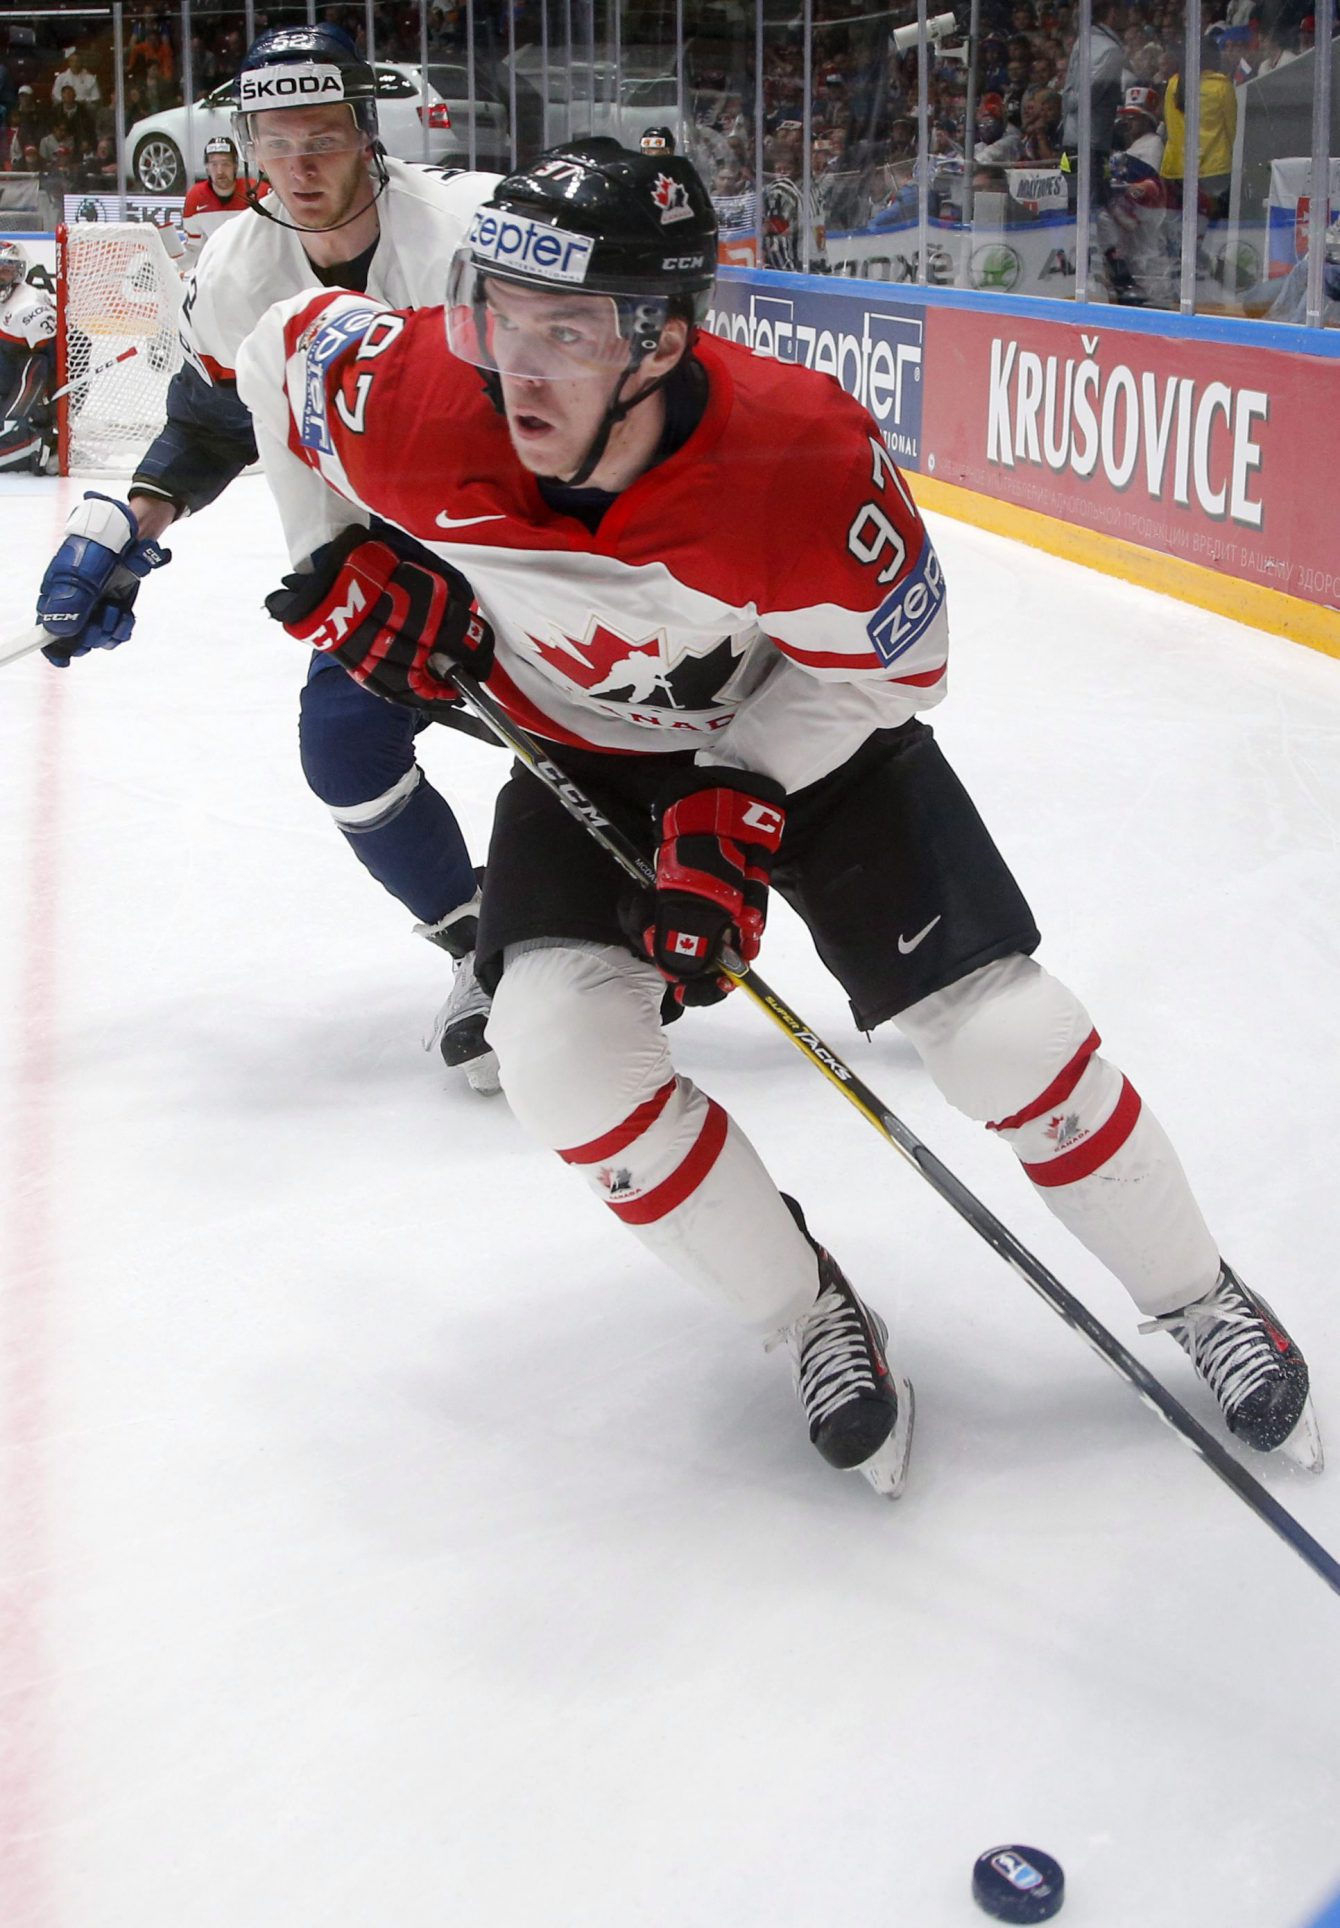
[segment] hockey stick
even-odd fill
[[[1208,1466],[1338,1594],[1340,1590],[1340,1564],[1236,1459],[1003,1224],[752,969],[727,950],[721,958],[722,974],[738,985],[799,1050],[968,1225],[1194,1450]],[[633,880],[643,886],[654,884],[654,870],[633,843],[469,673],[438,658],[431,666],[454,682],[466,702]]]
[[[9,637],[0,643],[0,667],[37,650],[53,639],[46,630],[39,625],[34,625]]]
[[[67,382],[48,397],[48,403],[59,401],[78,388],[85,386],[110,369],[132,358],[141,352],[139,344],[133,344],[126,349],[111,357],[86,373]]]

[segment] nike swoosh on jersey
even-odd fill
[[[910,939],[905,938],[900,935],[898,939],[898,949],[901,954],[907,955],[914,951],[929,934],[941,920],[942,914],[938,914],[932,920]]]
[[[436,523],[438,527],[445,529],[464,527],[493,520],[505,519],[501,514],[490,514],[461,518],[455,518],[441,512],[436,518]]]

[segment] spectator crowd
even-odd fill
[[[956,7],[958,31],[936,39],[928,72],[926,182],[931,223],[956,228],[972,210],[1015,227],[1075,215],[1080,171],[1081,77],[1075,0],[982,0],[976,50],[966,42],[967,5]],[[1132,303],[1175,301],[1185,165],[1185,7],[1160,0],[1093,0],[1091,13],[1089,159],[1094,224],[1111,298]],[[810,69],[811,267],[825,267],[825,237],[910,225],[919,215],[918,52],[894,47],[889,27],[910,17],[910,9],[876,20],[839,0],[816,0]],[[1199,216],[1202,225],[1227,213],[1240,87],[1306,53],[1314,43],[1310,0],[1206,0],[1200,14]],[[697,156],[725,218],[743,225],[756,187],[752,38],[727,66],[691,68]],[[765,215],[771,182],[802,182],[805,163],[805,49],[795,34],[765,43],[761,128]],[[1020,169],[1045,188],[1047,174],[1063,177],[1041,203],[1018,197]]]
[[[708,0],[686,0],[684,65],[691,150],[718,204],[724,232],[792,229],[776,265],[799,265],[798,231],[810,231],[809,265],[824,267],[824,236],[890,228],[916,221],[919,202],[917,51],[896,46],[893,31],[916,18],[908,2],[883,15],[846,0],[815,0],[809,50],[795,10],[765,22],[761,125],[757,126],[753,22]],[[1060,210],[1073,216],[1079,180],[1080,95],[1077,0],[980,0],[977,45],[966,42],[967,0],[956,0],[957,30],[934,40],[928,77],[926,182],[932,222],[957,227],[984,195],[1011,225],[1054,215],[1058,197],[1033,205],[1013,193],[1019,169],[1067,176]],[[0,24],[0,166],[39,177],[56,207],[69,192],[116,192],[115,103],[119,87],[125,125],[182,102],[185,71],[196,99],[233,77],[246,47],[246,14],[240,6],[200,6],[183,50],[180,10],[126,9],[122,74],[116,74],[108,26],[41,47],[33,28]],[[1181,70],[1185,55],[1186,0],[1092,0],[1090,55],[1090,177],[1094,216],[1113,299],[1154,300],[1161,240],[1180,226],[1186,119]],[[1199,185],[1201,216],[1212,220],[1227,204],[1239,87],[1305,54],[1313,44],[1312,0],[1199,0],[1201,53]],[[522,72],[540,37],[538,0],[475,0],[477,70],[498,80],[511,26]],[[377,58],[418,62],[423,44],[419,5],[376,0],[373,28]],[[434,0],[427,12],[428,58],[460,58],[467,26],[460,0]],[[625,71],[669,71],[674,47],[641,47],[629,0],[620,0]],[[317,9],[365,48],[366,8],[353,0]],[[308,18],[304,0],[254,11],[254,30]],[[563,60],[561,9],[549,0],[552,58]],[[800,210],[807,158],[811,201]],[[759,160],[765,189],[761,220],[757,194]]]

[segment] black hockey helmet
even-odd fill
[[[640,138],[639,146],[642,153],[655,157],[676,153],[676,141],[671,129],[665,126],[650,126],[644,130]]]
[[[250,116],[267,109],[348,102],[358,128],[373,141],[377,140],[376,79],[373,67],[359,57],[354,42],[343,29],[328,23],[273,28],[258,36],[243,59],[234,84],[236,104],[234,123],[239,142],[250,145]]]
[[[636,153],[603,136],[572,141],[550,149],[525,168],[505,177],[474,216],[466,246],[476,269],[491,276],[541,288],[561,285],[575,291],[644,300],[659,297],[696,325],[704,318],[716,276],[717,218],[708,193],[692,164],[681,156]]]
[[[675,317],[689,323],[689,340],[705,318],[715,278],[717,225],[712,203],[692,163],[673,155],[654,157],[630,151],[611,138],[593,136],[551,148],[530,165],[504,178],[474,215],[466,241],[452,260],[446,303],[448,341],[455,355],[486,370],[495,406],[503,406],[493,318],[489,316],[488,283],[505,282],[559,297],[602,297],[613,311],[615,326],[604,340],[578,340],[572,345],[545,349],[552,370],[538,379],[619,371],[602,423],[570,484],[582,486],[597,467],[615,425],[665,384],[673,369],[631,393],[629,389],[642,363],[658,350],[667,322]],[[604,359],[606,341],[620,356]]]

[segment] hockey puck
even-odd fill
[[[1003,1921],[1034,1924],[1056,1916],[1064,1901],[1064,1873],[1056,1859],[1032,1847],[1011,1844],[990,1849],[978,1857],[973,1869],[972,1890],[975,1901],[988,1913]]]

